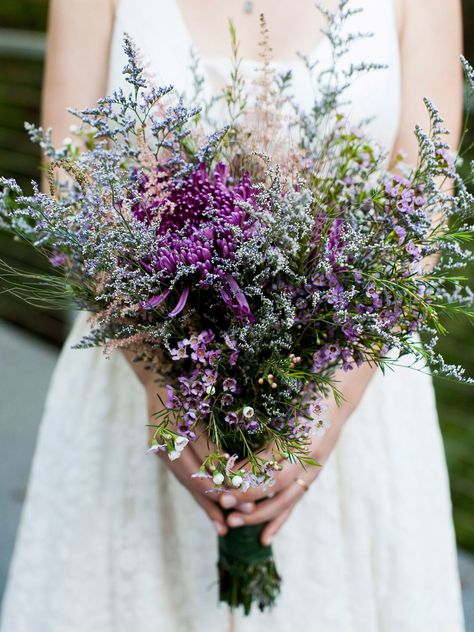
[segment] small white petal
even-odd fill
[[[206,393],[210,395],[211,395],[215,394],[216,390],[214,385],[211,384],[206,387]]]
[[[245,406],[242,411],[245,418],[252,418],[254,415],[254,409],[250,406]]]
[[[179,436],[175,438],[174,446],[176,451],[181,452],[186,447],[189,442],[189,439],[183,436]]]
[[[168,456],[171,461],[173,461],[177,459],[181,456],[181,453],[179,451],[173,450],[172,451],[168,453]]]

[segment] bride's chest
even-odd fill
[[[348,103],[347,107],[355,123],[363,119],[372,119],[370,130],[373,136],[388,148],[392,147],[398,127],[400,103],[400,75],[398,37],[394,0],[360,0],[357,4],[363,6],[363,11],[352,16],[345,25],[345,34],[371,32],[373,36],[357,39],[348,47],[348,51],[338,62],[339,80],[344,81],[349,78],[351,84],[346,93]],[[124,84],[120,73],[125,63],[121,47],[123,32],[128,32],[142,51],[144,59],[160,84],[173,84],[179,92],[191,93],[194,79],[191,69],[190,49],[196,48],[176,0],[121,0],[118,10],[110,56],[109,89]],[[309,56],[308,62],[315,67],[311,75],[302,59],[273,62],[276,72],[283,74],[291,70],[291,92],[296,102],[307,111],[311,108],[318,90],[314,76],[331,67],[333,50],[328,38],[323,37]],[[200,72],[204,78],[207,97],[217,93],[228,80],[232,66],[229,56],[205,56],[200,63]],[[256,76],[257,61],[243,58],[240,71],[251,91],[251,85]],[[385,69],[359,74],[356,69],[359,65],[371,63],[385,64]],[[300,49],[298,40],[289,30],[288,37],[294,37],[294,50]],[[346,76],[353,68],[352,78]]]

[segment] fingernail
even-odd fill
[[[254,503],[250,502],[243,502],[245,503],[241,503],[238,507],[239,511],[248,514],[252,512],[254,508]]]
[[[244,525],[244,520],[241,516],[233,515],[228,518],[228,524],[232,527],[239,527]]]
[[[223,535],[225,530],[225,527],[220,523],[216,521],[213,521],[213,523],[215,527],[215,529],[218,535]]]
[[[223,494],[221,497],[221,505],[225,508],[229,508],[234,507],[237,503],[237,499],[233,496],[229,494]]]

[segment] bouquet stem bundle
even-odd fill
[[[251,526],[247,525],[236,529],[230,529],[226,535],[219,537],[218,551],[219,595],[220,601],[227,603],[233,609],[243,605],[245,614],[249,614],[253,602],[262,610],[275,604],[280,589],[281,579],[277,571],[273,556],[272,546],[263,546],[259,540],[265,524]],[[226,516],[231,512],[225,511]]]

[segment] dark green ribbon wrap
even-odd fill
[[[279,593],[281,580],[277,572],[273,557],[272,546],[262,546],[260,539],[261,534],[266,524],[230,528],[227,534],[218,538],[218,544],[219,554],[218,565],[220,585],[220,601],[225,602],[233,609],[242,605],[247,616],[250,612],[252,603],[256,602],[261,611],[273,605]],[[225,511],[226,517],[232,511]]]

